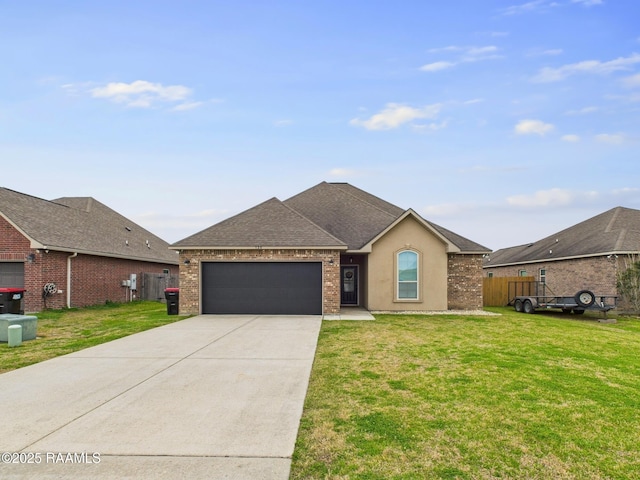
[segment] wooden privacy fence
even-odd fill
[[[169,274],[147,273],[142,273],[141,277],[138,281],[138,298],[144,300],[165,301],[164,289],[171,287],[178,287],[179,281],[177,276],[170,276]]]
[[[508,305],[511,299],[517,295],[536,295],[536,284],[535,277],[531,276],[523,277],[485,277],[483,280],[483,306],[504,306]]]

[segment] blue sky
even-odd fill
[[[493,249],[534,241],[616,206],[640,208],[640,5],[637,0],[427,1],[236,1],[0,1],[0,186],[47,199],[65,196],[91,196],[172,243],[274,196],[283,200],[322,181],[345,181]]]

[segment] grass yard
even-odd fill
[[[518,314],[510,309],[492,309],[503,316],[408,316],[380,315],[375,322],[323,322],[321,333],[292,464],[291,479],[640,479],[640,320],[619,319],[617,324],[605,324],[584,318]]]
[[[167,315],[166,305],[158,302],[139,301],[125,304],[112,303],[104,305],[79,309],[55,310],[47,310],[35,315],[38,317],[37,339],[23,342],[21,346],[11,348],[5,343],[0,343],[0,373],[12,370],[139,332],[186,318],[185,316]]]

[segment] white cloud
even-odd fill
[[[596,141],[609,144],[616,145],[620,145],[625,143],[626,139],[625,135],[621,134],[599,134],[595,136]]]
[[[193,102],[186,102],[178,105],[172,108],[173,111],[186,111],[195,109],[203,105],[204,103],[202,102],[197,101]]]
[[[568,135],[563,135],[561,138],[563,141],[575,143],[580,141],[580,137],[578,135],[572,134],[566,134]]]
[[[566,65],[556,68],[546,67],[541,69],[537,75],[532,78],[532,81],[538,83],[547,83],[560,81],[565,79],[570,76],[578,74],[593,74],[606,75],[616,71],[624,70],[628,70],[630,66],[640,62],[640,54],[635,53],[627,57],[620,57],[616,59],[605,62],[594,60],[589,60]]]
[[[501,10],[503,15],[514,15],[538,12],[544,12],[548,11],[552,8],[563,6],[563,3],[553,0],[534,0],[523,4],[513,5]],[[587,6],[600,5],[604,3],[603,0],[571,0],[570,4],[577,4]]]
[[[571,0],[572,3],[575,3],[580,4],[586,6],[600,5],[604,4],[603,0]]]
[[[421,71],[432,72],[443,70],[450,68],[456,65],[455,63],[443,61],[438,61],[440,62],[436,62],[424,65],[420,68]]]
[[[495,46],[473,47],[474,46],[466,48],[466,55],[471,56],[480,56],[491,55],[498,51],[498,48]]]
[[[520,135],[535,134],[543,136],[553,130],[554,126],[551,124],[545,123],[539,120],[524,119],[520,121],[514,128],[515,132]]]
[[[584,115],[594,113],[598,111],[599,110],[598,108],[593,106],[588,106],[590,107],[586,107],[576,110],[570,110],[566,112],[565,111],[565,115]]]
[[[622,81],[623,85],[629,88],[636,88],[640,87],[640,73],[633,75],[622,79]]]
[[[288,126],[293,124],[293,121],[289,119],[282,119],[274,122],[273,125],[277,127],[283,127]]]
[[[426,124],[413,124],[412,129],[419,132],[434,131],[440,130],[445,128],[448,124],[448,120],[444,120],[438,123],[433,122]]]
[[[437,48],[433,48],[428,50],[429,53],[433,53],[452,52],[456,52],[460,51],[464,48],[459,46],[449,45],[451,46]]]
[[[546,10],[551,7],[555,7],[559,5],[555,1],[545,0],[536,0],[528,2],[522,4],[510,6],[502,10],[503,15],[514,15],[534,12],[537,11]]]
[[[131,83],[113,82],[101,87],[94,88],[89,91],[94,98],[104,98],[116,103],[122,103],[129,107],[133,107],[148,108],[159,102],[178,102],[186,100],[193,92],[190,88],[180,85],[173,85],[165,86],[159,83],[154,83],[142,80],[138,80]],[[183,105],[190,105],[186,101]]]
[[[365,120],[357,119],[350,120],[351,125],[363,127],[368,130],[385,130],[394,129],[418,119],[431,119],[436,118],[441,109],[441,104],[428,105],[421,108],[415,108],[400,104],[392,103],[388,103],[382,111]]]
[[[639,188],[624,187],[622,188],[613,190],[612,193],[615,196],[623,196],[630,195],[628,194],[634,195],[640,192]]]
[[[430,49],[428,53],[458,53],[459,57],[453,61],[439,61],[423,65],[420,69],[421,71],[434,72],[451,68],[463,63],[469,63],[495,59],[502,58],[502,56],[498,54],[499,48],[493,45],[487,46],[450,46],[439,48]]]
[[[555,56],[560,55],[563,53],[563,49],[544,49],[546,50],[538,49],[531,49],[527,54],[527,56],[531,57],[540,56]]]
[[[556,188],[545,190],[538,191],[531,195],[519,195],[511,196],[506,199],[507,203],[512,206],[523,207],[537,207],[560,206],[565,206],[571,203],[573,199],[573,194],[568,190]]]

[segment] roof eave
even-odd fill
[[[34,238],[32,237],[26,232],[18,225],[14,222],[7,216],[4,213],[0,212],[0,216],[5,219],[8,223],[30,242],[30,248],[37,249],[44,248],[44,245]]]
[[[488,268],[512,266],[542,263],[557,261],[573,260],[577,259],[598,257],[618,255],[625,255],[638,254],[638,251],[606,251],[608,252],[603,252],[579,255],[559,257],[536,259],[495,264],[490,264],[490,263],[483,265],[483,268]]]
[[[264,245],[253,245],[249,246],[235,245],[212,245],[190,246],[171,245],[169,249],[178,251],[187,250],[346,250],[349,248],[345,245],[299,245],[292,246]]]
[[[110,258],[114,258],[138,261],[150,263],[170,264],[177,265],[180,263],[178,257],[174,260],[144,257],[136,255],[127,255],[115,253],[103,252],[75,248],[56,246],[41,245],[37,247],[32,247],[37,249],[61,252],[95,256]]]

